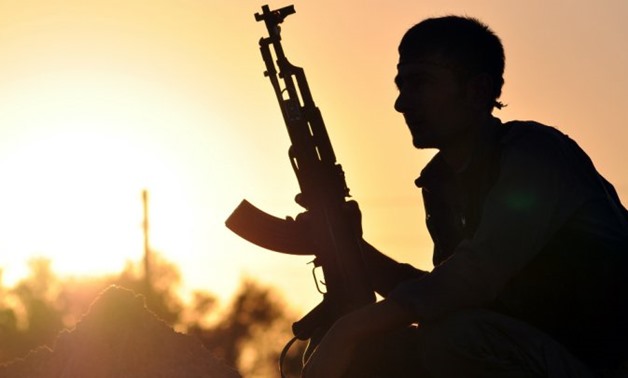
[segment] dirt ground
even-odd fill
[[[0,367],[0,377],[9,378],[148,378],[193,378],[235,378],[240,376],[236,371],[220,363],[193,337],[176,332],[152,313],[145,308],[143,298],[126,289],[113,286],[103,292],[94,302],[88,311],[74,329],[60,333],[53,348],[42,347],[33,351],[26,357]]]

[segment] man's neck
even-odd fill
[[[467,132],[463,135],[462,135],[447,146],[440,149],[441,155],[449,167],[456,172],[461,172],[465,170],[470,163],[477,145],[481,143],[481,139],[487,136],[489,130],[486,129],[493,127],[490,121],[492,117],[489,113],[487,116],[480,118],[474,122],[473,121],[467,129],[466,127]]]

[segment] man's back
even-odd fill
[[[423,187],[429,228],[435,243],[435,265],[447,260],[455,253],[467,254],[466,259],[474,261],[476,268],[470,269],[466,263],[463,272],[452,271],[451,275],[472,276],[473,288],[486,292],[469,294],[469,290],[452,291],[452,296],[467,296],[484,298],[490,308],[530,323],[547,332],[566,345],[575,354],[594,365],[607,364],[621,358],[628,336],[628,324],[623,320],[628,318],[628,281],[624,279],[628,272],[628,230],[625,225],[625,211],[611,186],[597,172],[586,154],[570,139],[553,128],[530,122],[511,122],[501,126],[499,138],[482,146],[469,166],[462,172],[448,172],[445,166],[429,168],[418,181]]]

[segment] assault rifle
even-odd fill
[[[291,142],[288,152],[290,161],[297,178],[301,192],[296,196],[296,202],[307,210],[307,222],[298,222],[291,218],[281,219],[263,212],[244,199],[226,221],[227,227],[243,238],[261,247],[278,252],[296,255],[315,255],[314,266],[322,268],[325,288],[322,302],[301,319],[293,324],[292,330],[296,339],[310,340],[305,358],[336,319],[353,310],[375,301],[375,296],[367,278],[360,244],[361,236],[347,213],[347,200],[350,196],[343,171],[336,158],[319,109],[315,105],[303,69],[292,65],[285,56],[281,43],[280,26],[284,19],[295,12],[294,5],[271,11],[266,4],[262,9],[263,13],[255,13],[255,19],[265,23],[269,36],[260,39],[259,44],[262,57],[266,67],[265,75],[269,78],[278,100]]]

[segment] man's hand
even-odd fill
[[[346,221],[351,225],[355,233],[355,236],[361,238],[363,234],[362,223],[362,215],[357,201],[352,200],[346,202],[343,207],[343,210]]]
[[[311,355],[304,368],[302,378],[341,378],[347,371],[353,358],[354,347],[358,344],[349,336],[348,328],[340,319],[330,329]]]
[[[413,315],[393,301],[383,300],[357,310],[341,318],[333,325],[317,347],[306,364],[303,373],[303,378],[332,378],[341,377],[349,370],[356,347],[361,343],[370,341],[372,337],[403,328],[411,324],[413,320]]]
[[[303,244],[308,246],[307,250],[315,254],[315,251],[319,250],[320,232],[320,226],[316,221],[315,216],[309,211],[305,211],[300,213],[294,218],[288,216],[285,220],[292,222],[296,225],[296,229],[295,233],[300,236],[300,240],[304,240]],[[361,212],[356,201],[351,200],[346,202],[342,206],[342,211],[340,214],[345,224],[359,241],[362,238]],[[314,228],[318,225],[319,229]]]
[[[344,203],[342,207],[342,215],[344,219],[351,227],[354,231],[356,236],[362,238],[362,215],[357,201],[351,200]],[[311,229],[313,220],[309,211],[304,211],[306,212],[299,213],[294,220],[300,228],[304,230]],[[289,216],[288,219],[293,220]]]

